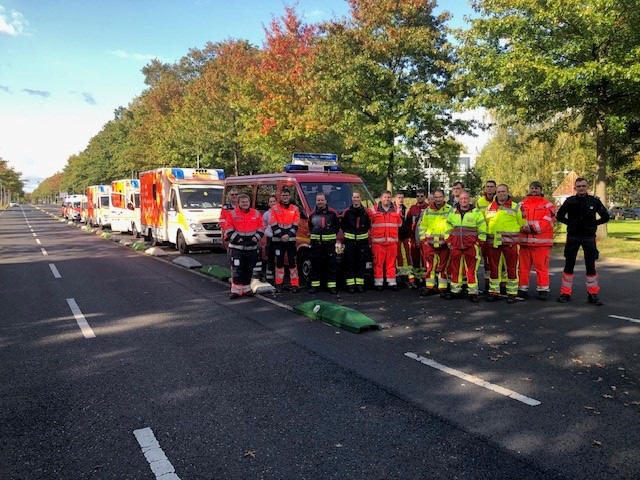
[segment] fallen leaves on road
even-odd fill
[[[593,441],[592,439],[592,444],[595,446],[602,446],[602,442],[599,441],[594,439]]]
[[[256,456],[256,451],[254,450],[248,450],[248,451],[244,453],[243,457],[245,458],[252,457],[250,458],[255,458]]]

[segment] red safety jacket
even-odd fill
[[[543,246],[548,247],[553,246],[554,228],[556,213],[556,207],[554,203],[541,196],[529,195],[521,203],[521,209],[523,217],[527,223],[523,228],[520,237],[520,244],[526,246]]]
[[[402,218],[392,203],[388,211],[384,211],[381,201],[378,205],[374,206],[369,209],[369,215],[371,219],[371,240],[372,244],[377,244],[388,245],[397,243],[399,238],[399,229],[402,224]]]
[[[283,205],[282,203],[278,203],[271,208],[271,214],[270,223],[273,233],[272,242],[282,242],[282,236],[287,235],[289,236],[289,242],[295,242],[300,220],[300,212],[297,206],[291,204]]]
[[[228,210],[227,213],[225,234],[225,238],[228,242],[230,249],[241,250],[256,250],[259,242],[264,234],[264,228],[262,218],[260,214],[257,210],[251,208],[246,211],[244,211],[237,206],[232,210]]]

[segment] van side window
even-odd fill
[[[177,196],[175,190],[172,189],[170,195],[170,208],[171,208],[177,211]]]
[[[255,207],[258,211],[263,212],[267,211],[269,209],[268,205],[268,201],[269,197],[275,195],[277,187],[275,183],[273,184],[266,184],[258,185],[257,190],[256,198]]]
[[[224,196],[223,201],[225,205],[228,201],[229,203],[228,193],[232,188],[238,190],[239,193],[244,193],[250,196],[251,201],[251,205],[253,205],[254,197],[254,184],[227,184],[225,188]]]

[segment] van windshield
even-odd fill
[[[336,182],[327,181],[325,182],[299,182],[304,193],[307,202],[310,208],[315,208],[316,202],[316,194],[320,193],[324,193],[327,199],[327,203],[329,207],[334,209],[340,214],[352,204],[352,194],[356,192],[360,193],[363,206],[367,208],[374,205],[374,200],[364,184],[365,183],[358,183]]]
[[[109,196],[101,196],[100,200],[101,206],[102,207],[109,207]]]
[[[222,204],[222,196],[223,190],[219,187],[208,187],[204,186],[200,187],[189,186],[180,188],[180,199],[182,208],[191,209],[198,209],[221,208]]]

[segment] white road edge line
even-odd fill
[[[134,430],[133,432],[150,467],[156,478],[162,480],[181,480],[175,473],[175,469],[166,456],[159,444],[151,428],[145,426],[145,428]]]
[[[49,266],[54,276],[54,278],[58,278],[56,279],[62,278],[55,264],[51,263]]]
[[[292,307],[288,305],[272,299],[265,296],[261,294],[257,294],[256,297],[258,297],[267,302],[272,304],[290,311],[294,311],[293,307]]]
[[[430,359],[423,357],[412,352],[406,352],[404,355],[412,359],[439,370],[495,392],[503,395],[531,406],[536,406],[541,404],[541,402],[513,391],[485,381],[479,378],[440,364]]]
[[[86,319],[79,308],[74,298],[66,299],[79,327],[85,338],[94,338],[96,337],[92,329],[89,325]]]
[[[636,323],[640,323],[640,319],[636,319],[628,317],[615,315],[609,315],[609,317],[618,319],[625,320]]]
[[[41,249],[43,256],[48,256],[48,255],[47,251],[43,248],[41,248]]]

